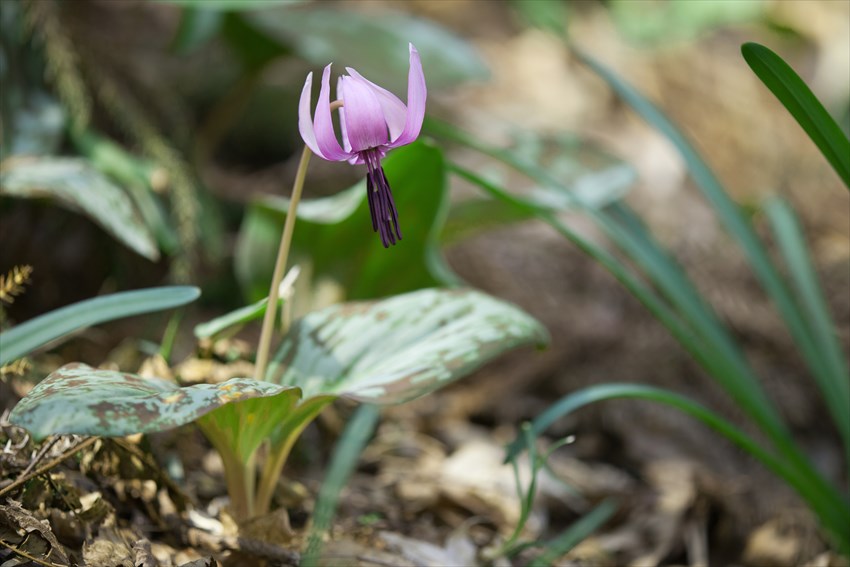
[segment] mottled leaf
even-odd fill
[[[110,436],[166,430],[201,418],[201,424],[223,451],[234,453],[244,462],[270,434],[279,443],[290,442],[323,406],[337,395],[372,403],[399,403],[427,394],[467,374],[510,348],[529,343],[543,344],[548,338],[543,326],[519,308],[476,291],[427,289],[379,301],[342,303],[311,314],[295,324],[285,338],[269,375],[276,378],[266,383],[247,378],[235,378],[218,385],[204,384],[181,387],[169,381],[71,364],[60,368],[35,387],[13,410],[9,421],[30,431],[36,438],[65,433]]]
[[[81,212],[96,222],[123,244],[150,260],[159,259],[159,253],[153,236],[138,214],[127,194],[101,173],[82,160],[62,158],[11,159],[0,172],[0,195],[29,198],[51,197],[67,207]]]
[[[283,342],[270,372],[273,381],[288,386],[300,386],[306,398],[322,394],[334,394],[370,403],[399,403],[427,394],[469,373],[508,349],[528,343],[543,344],[547,339],[546,331],[537,321],[517,307],[479,292],[467,289],[450,290],[426,289],[374,302],[355,302],[333,306],[308,315],[294,325]],[[275,372],[283,372],[279,378],[275,378]]]
[[[73,363],[64,366],[53,372],[16,405],[9,418],[11,423],[26,429],[38,440],[52,434],[73,434],[107,436],[122,436],[135,433],[163,431],[191,422],[219,407],[232,402],[272,396],[290,396],[291,386],[281,386],[246,378],[234,378],[219,384],[203,384],[181,387],[172,382],[156,378],[145,378],[132,374],[93,368],[83,364]]]

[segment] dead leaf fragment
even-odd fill
[[[30,511],[23,508],[20,503],[7,499],[8,505],[0,505],[0,537],[6,541],[32,556],[46,558],[55,563],[68,564],[68,558],[52,531],[49,523],[45,520],[38,520]]]

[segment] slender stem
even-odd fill
[[[310,157],[312,153],[309,148],[305,145],[296,174],[289,206],[273,275],[259,343],[257,353],[254,378],[258,380],[264,380],[269,358],[270,347],[279,295],[279,288],[286,266],[296,219],[296,213],[302,192]],[[330,103],[331,113],[344,105],[342,99]]]
[[[288,258],[296,216],[297,208],[303,188],[310,157],[312,153],[309,148],[305,145],[299,164],[294,183],[291,197],[271,284],[258,347],[254,378],[258,380],[264,380],[269,358],[269,354],[279,294],[279,286],[283,277]]]

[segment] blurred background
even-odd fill
[[[196,352],[191,325],[265,296],[283,216],[279,198],[288,196],[302,144],[297,128],[297,104],[306,75],[333,61],[335,75],[348,65],[405,100],[409,41],[421,52],[429,93],[424,145],[441,147],[443,158],[517,193],[561,203],[561,197],[474,149],[475,144],[506,150],[534,163],[597,207],[625,200],[680,262],[729,327],[808,455],[826,475],[847,487],[839,437],[788,333],[736,247],[698,191],[673,143],[646,122],[570,49],[570,44],[636,87],[682,129],[762,236],[769,233],[760,205],[768,195],[784,195],[799,215],[845,354],[850,345],[850,196],[811,141],[742,60],[740,46],[749,40],[768,45],[797,70],[845,131],[850,130],[850,3],[842,1],[534,0],[281,1],[239,0],[2,0],[0,218],[0,272],[31,264],[31,286],[3,311],[4,326],[100,293],[171,283],[192,283],[203,288],[201,301],[182,321],[173,357],[175,364]],[[545,223],[495,207],[480,189],[442,165],[418,164],[416,156],[388,169],[406,237],[397,247],[384,251],[364,220],[342,203],[296,227],[296,259],[305,271],[300,280],[298,312],[344,298],[372,298],[432,285],[463,282],[521,306],[548,326],[553,342],[545,352],[520,351],[437,395],[388,411],[384,433],[373,447],[371,477],[393,486],[401,504],[380,504],[388,522],[407,522],[406,534],[433,542],[474,514],[486,516],[498,525],[511,523],[515,502],[510,493],[470,497],[474,485],[502,460],[485,458],[552,401],[583,386],[619,380],[658,385],[688,394],[756,435],[727,397],[671,336],[608,272]],[[551,433],[577,435],[558,464],[583,495],[572,500],[556,490],[536,530],[570,522],[590,502],[613,494],[626,503],[617,514],[616,528],[581,552],[590,565],[600,556],[683,564],[707,541],[713,563],[798,564],[825,549],[813,519],[794,494],[750,457],[690,418],[645,402],[611,402],[560,421]],[[168,319],[162,316],[115,323],[84,334],[34,362],[41,376],[69,359],[135,370]],[[363,180],[364,168],[313,159],[307,179],[307,198],[332,197]],[[603,244],[607,241],[585,215],[565,206],[558,213],[573,230]],[[374,456],[400,439],[418,446],[412,456],[401,451],[389,464]],[[450,476],[459,456],[469,459],[466,480]],[[338,515],[353,518],[367,505],[352,500]],[[430,481],[399,472],[436,466]],[[245,328],[234,344],[255,340],[259,328]],[[438,496],[437,478],[460,488]],[[17,400],[16,390],[5,386],[3,408]],[[407,179],[419,175],[421,185],[406,193]],[[439,456],[422,462],[432,441]]]

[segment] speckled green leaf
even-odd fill
[[[294,325],[283,342],[269,376],[277,383],[301,388],[306,398],[323,394],[337,395],[372,403],[399,403],[427,394],[469,373],[508,349],[528,343],[544,344],[547,339],[547,332],[537,321],[517,307],[479,292],[467,289],[426,289],[378,301],[344,303],[309,314]]]
[[[108,436],[121,436],[141,432],[162,431],[188,423],[219,407],[232,402],[274,396],[290,396],[291,387],[276,385],[245,378],[234,378],[220,384],[203,384],[181,387],[172,382],[156,378],[145,378],[132,374],[95,369],[83,364],[75,363],[66,365],[52,373],[15,406],[9,418],[11,423],[26,429],[38,440],[52,434],[74,434]]]
[[[101,173],[83,160],[63,158],[34,158],[9,161],[0,173],[0,195],[28,198],[52,197],[64,206],[81,212],[100,225],[115,238],[139,254],[151,260],[159,259],[159,252],[150,229],[143,222],[126,193]]]

